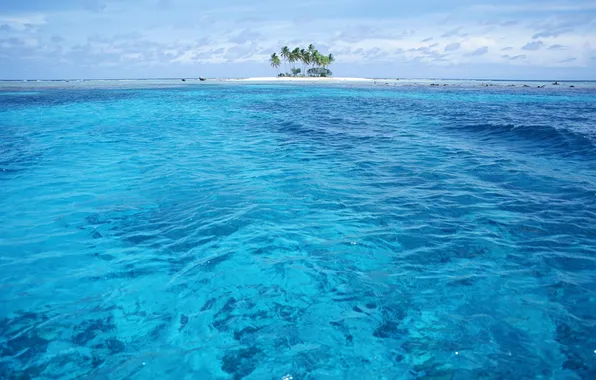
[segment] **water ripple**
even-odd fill
[[[592,91],[400,87],[215,85],[206,87],[127,89],[42,89],[34,93],[7,92],[0,100],[0,377],[5,378],[269,378],[413,378],[557,378],[594,378],[596,247],[595,97]]]

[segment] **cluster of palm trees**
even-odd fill
[[[282,48],[280,53],[273,53],[269,61],[272,67],[277,70],[281,66],[283,58],[284,68],[286,68],[288,63],[291,68],[290,72],[283,73],[279,73],[279,76],[310,76],[325,77],[333,75],[327,67],[335,61],[335,59],[332,54],[324,55],[320,54],[313,44],[310,44],[307,49],[302,49],[297,46],[294,50],[290,50],[287,45]],[[302,68],[296,66],[302,66]]]

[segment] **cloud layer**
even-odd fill
[[[507,0],[479,5],[470,0],[460,0],[447,3],[434,0],[422,0],[413,5],[397,7],[391,0],[328,0],[323,8],[316,1],[286,2],[282,8],[278,1],[266,0],[256,3],[237,0],[224,0],[217,2],[199,2],[188,0],[64,0],[57,2],[38,0],[18,1],[9,0],[0,4],[0,71],[5,78],[123,77],[216,76],[245,76],[274,74],[267,64],[267,57],[282,46],[304,46],[312,42],[322,51],[335,53],[337,63],[332,68],[337,75],[385,76],[440,76],[501,77],[537,75],[591,78],[596,69],[596,5],[587,1],[535,3]]]

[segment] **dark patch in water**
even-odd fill
[[[114,255],[106,254],[95,253],[93,256],[106,261],[111,261],[115,259]]]
[[[203,306],[202,306],[200,310],[203,311],[210,310],[216,302],[217,300],[214,298],[210,298],[212,299],[207,300]]]
[[[112,354],[116,354],[124,351],[125,349],[125,344],[119,340],[115,338],[111,338],[107,340],[106,341],[106,345]]]
[[[233,380],[239,380],[251,374],[256,369],[258,362],[258,360],[262,352],[259,348],[253,346],[248,348],[232,351],[225,354],[222,360],[221,369],[232,376]]]
[[[222,332],[230,330],[228,325],[231,320],[233,320],[233,315],[231,315],[237,302],[234,298],[229,298],[225,305],[214,315],[214,319],[213,326],[218,330]]]
[[[113,331],[116,327],[113,322],[113,317],[110,316],[104,320],[102,319],[87,320],[82,323],[75,328],[75,332],[76,331],[84,330],[80,332],[75,334],[72,339],[72,342],[77,345],[86,345],[90,341],[94,339],[98,334]]]
[[[584,348],[591,347],[596,341],[591,333],[590,329],[586,329],[578,327],[573,328],[569,323],[558,321],[556,328],[556,340],[560,343],[561,351],[567,357],[563,364],[563,368],[569,369],[577,373],[583,379],[594,378],[596,375],[596,364],[592,359],[593,353]]]
[[[28,332],[19,335],[17,338],[10,339],[5,343],[0,346],[0,356],[5,357],[15,356],[20,353],[22,354],[18,357],[23,359],[36,357],[45,352],[50,341],[41,338],[32,332]]]
[[[373,333],[373,336],[380,338],[397,338],[399,333],[400,333],[399,324],[395,322],[389,321],[385,321],[378,327],[377,327]]]
[[[139,245],[144,243],[149,240],[150,240],[156,237],[153,235],[149,235],[139,234],[137,235],[133,235],[131,236],[129,235],[124,238],[127,242],[131,243],[134,245]]]
[[[246,340],[247,337],[256,333],[260,330],[260,328],[252,327],[253,326],[248,326],[239,331],[237,330],[234,331],[234,339],[237,340],[241,341]]]
[[[345,334],[346,344],[346,345],[351,346],[353,346],[353,336],[350,334],[346,335]]]
[[[189,321],[189,317],[187,315],[183,314],[180,317],[180,326],[178,330],[181,331],[187,325]]]
[[[167,324],[165,323],[161,323],[156,326],[150,331],[149,336],[153,339],[158,339],[163,331],[167,328]]]

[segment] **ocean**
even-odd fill
[[[595,379],[596,373],[596,92],[594,85],[530,87],[499,83],[431,86],[427,83],[289,84],[162,81],[92,83],[5,83],[0,86],[0,378],[5,379],[533,379]]]

